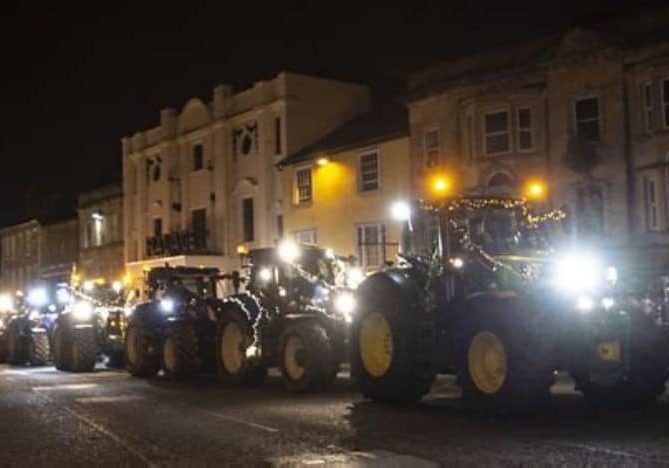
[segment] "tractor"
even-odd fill
[[[108,367],[119,368],[123,366],[123,337],[126,319],[121,288],[118,283],[111,285],[98,285],[90,283],[84,288],[64,288],[58,290],[59,302],[67,304],[56,319],[53,329],[53,361],[58,370],[76,372],[90,372],[94,370],[96,362],[106,355]]]
[[[19,297],[17,303],[17,310],[10,313],[6,311],[0,321],[0,362],[7,362],[14,365],[22,365],[29,364],[33,366],[43,366],[50,360],[50,346],[48,333],[49,313],[47,308],[48,294],[46,288],[36,288],[31,290],[26,298]]]
[[[464,405],[480,409],[507,409],[547,402],[556,370],[568,372],[588,400],[598,403],[639,403],[652,401],[665,390],[669,366],[669,338],[666,321],[627,292],[617,269],[604,260],[601,252],[552,246],[564,214],[558,210],[535,216],[526,200],[498,197],[458,196],[439,203],[399,203],[392,208],[393,214],[404,221],[398,264],[369,276],[357,290],[357,310],[352,327],[352,374],[364,396],[382,402],[415,402],[428,392],[436,374],[456,374]]]
[[[206,371],[214,372],[215,366],[214,357],[216,322],[220,301],[217,297],[217,289],[220,273],[217,268],[172,267],[168,265],[151,269],[147,274],[146,283],[148,294],[148,301],[140,304],[133,310],[128,319],[124,350],[126,367],[133,376],[142,377],[154,377],[161,369],[168,378],[182,378],[197,372]]]
[[[279,367],[286,389],[296,392],[305,392],[323,389],[335,379],[341,363],[348,362],[348,327],[355,309],[353,293],[344,286],[335,287],[335,279],[341,276],[343,263],[328,251],[310,246],[300,246],[290,241],[284,241],[276,248],[256,249],[245,254],[245,275],[234,272],[226,277],[232,281],[236,293],[224,299],[217,321],[216,346],[216,358],[219,376],[224,382],[257,386],[265,381],[268,367]],[[243,282],[245,292],[238,292]]]

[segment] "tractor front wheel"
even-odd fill
[[[95,334],[95,330],[92,326],[83,328],[72,328],[70,331],[70,360],[70,370],[74,372],[92,372],[95,366],[98,353],[98,348]]]
[[[162,347],[162,367],[168,377],[175,379],[187,377],[196,372],[200,366],[199,357],[198,338],[193,327],[185,322],[171,325],[166,331]]]
[[[43,366],[47,364],[50,356],[50,347],[48,335],[45,330],[34,330],[31,334],[29,349],[29,361],[32,366]]]
[[[151,336],[142,326],[132,321],[128,326],[124,346],[124,356],[126,367],[131,375],[138,377],[152,377],[159,371],[159,364],[151,345]]]
[[[54,331],[54,340],[53,359],[56,369],[63,371],[68,371],[71,369],[70,358],[70,336],[68,327],[61,323],[56,323]]]
[[[333,351],[330,339],[325,329],[316,323],[310,322],[298,322],[287,326],[280,335],[279,342],[279,351],[280,367],[285,387],[290,391],[299,392],[319,391],[333,382],[333,377],[337,375],[333,371],[337,366],[333,356]]]

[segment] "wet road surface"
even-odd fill
[[[645,410],[596,410],[586,405],[565,378],[555,386],[552,407],[530,414],[502,417],[470,413],[460,407],[458,389],[449,378],[439,378],[432,391],[420,404],[404,407],[382,406],[360,398],[343,374],[332,391],[315,395],[293,395],[283,390],[276,376],[263,387],[254,389],[224,388],[213,378],[203,377],[184,382],[135,379],[124,372],[101,369],[91,374],[67,374],[51,368],[14,368],[2,365],[0,369],[0,466],[70,466],[75,465],[148,466],[353,466],[526,465],[669,465],[669,407],[665,399]]]

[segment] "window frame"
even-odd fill
[[[651,175],[643,175],[643,194],[646,232],[655,232],[660,230],[659,210],[658,189],[656,178]]]
[[[377,192],[381,190],[381,162],[380,151],[378,148],[374,148],[359,152],[357,156],[357,177],[358,193],[364,193]],[[376,187],[372,189],[363,189],[362,158],[375,153],[376,157]]]
[[[492,157],[510,154],[513,148],[512,134],[513,132],[510,106],[506,106],[483,112],[481,121],[482,129],[482,139],[483,155],[486,157]],[[489,133],[486,130],[486,116],[501,113],[503,112],[507,114],[507,127],[506,131],[497,131]],[[507,150],[493,153],[488,152],[487,138],[491,136],[498,136],[505,134],[508,136],[508,145]]]
[[[359,223],[354,225],[354,245],[356,246],[358,259],[361,268],[368,271],[383,267],[388,257],[387,253],[388,239],[388,227],[386,223],[382,222],[369,222],[367,223]],[[369,263],[369,256],[365,249],[371,247],[366,245],[367,239],[360,239],[360,232],[364,233],[366,228],[377,227],[377,234],[380,238],[375,246],[379,260],[378,264],[373,265]]]
[[[295,167],[293,175],[293,204],[299,206],[304,206],[309,205],[313,203],[314,197],[314,171],[313,166],[310,164]],[[301,201],[300,195],[299,176],[299,172],[309,171],[309,198]]]
[[[200,172],[204,170],[206,165],[205,162],[205,158],[204,143],[201,141],[191,142],[190,148],[191,164],[191,172]],[[195,150],[196,146],[201,148],[201,152],[200,157],[201,155],[200,167],[196,169],[195,160]]]
[[[665,93],[665,85],[664,87],[665,82],[669,83],[669,76],[666,76],[660,80],[660,91],[661,97],[660,108],[662,112],[661,119],[662,129],[669,129],[669,119],[667,119],[667,113],[668,113],[666,109],[669,109],[669,97]]]
[[[241,200],[241,204],[240,209],[241,213],[241,234],[242,242],[246,243],[255,242],[256,240],[256,233],[255,226],[256,228],[255,218],[256,214],[255,203],[255,198],[252,196],[244,196]],[[251,219],[250,217],[251,236],[247,237],[247,232],[246,215],[245,208],[247,200],[251,200]]]
[[[279,155],[283,154],[283,140],[282,135],[283,125],[281,116],[277,115],[274,120],[274,129],[275,145],[274,149],[275,151],[275,155]]]
[[[298,244],[301,244],[313,246],[318,246],[318,228],[311,228],[307,229],[302,229],[291,232],[293,237]],[[305,242],[299,237],[304,235],[308,235],[314,242]]]
[[[423,133],[423,148],[424,166],[427,168],[433,168],[439,166],[440,161],[441,145],[441,134],[439,126],[433,126],[425,129]],[[428,135],[433,133],[436,134],[436,145],[430,149],[428,149]],[[430,164],[430,160],[429,153],[433,151],[436,152],[436,157],[433,164]]]
[[[198,206],[191,208],[190,213],[190,225],[193,236],[195,242],[195,246],[196,250],[207,250],[207,241],[209,236],[208,229],[208,215],[206,206]],[[204,224],[203,241],[204,245],[200,247],[197,246],[196,239],[196,233],[195,229],[194,216],[195,212],[204,212]]]
[[[654,130],[654,108],[652,82],[651,80],[646,80],[641,83],[641,104],[643,127],[644,134],[652,134]]]
[[[572,102],[572,122],[574,133],[579,138],[578,128],[577,103],[581,101],[592,99],[596,99],[597,103],[597,119],[598,136],[597,140],[586,140],[595,143],[602,143],[603,130],[601,106],[601,99],[599,94],[591,94],[589,95],[585,95],[574,98]],[[588,120],[580,120],[580,122],[589,122],[594,119]]]
[[[517,151],[520,153],[530,153],[535,151],[535,138],[533,109],[531,105],[518,105],[515,113],[516,121],[516,141]],[[529,113],[530,123],[530,127],[521,127],[520,116],[520,110],[527,110]],[[521,148],[521,132],[529,133],[531,144],[529,148]]]

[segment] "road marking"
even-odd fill
[[[405,454],[400,454],[384,450],[375,450],[367,452],[358,452],[358,451],[332,455],[326,455],[306,454],[295,456],[278,457],[267,460],[270,466],[279,467],[320,466],[337,467],[344,466],[367,467],[378,467],[382,466],[399,467],[408,466],[422,468],[435,468],[440,466],[438,462]]]
[[[133,401],[141,400],[146,399],[140,395],[135,395],[129,394],[127,395],[105,396],[94,396],[77,398],[74,400],[78,403],[83,404],[110,403],[117,403]]]
[[[78,390],[94,388],[98,386],[98,384],[92,383],[81,383],[79,384],[65,384],[50,386],[40,386],[32,387],[32,390],[38,392],[57,390]]]
[[[127,442],[122,439],[114,433],[103,426],[97,423],[88,417],[81,414],[73,410],[68,407],[58,403],[53,399],[43,393],[37,392],[36,393],[39,397],[54,405],[59,409],[65,412],[71,416],[89,426],[95,430],[106,436],[127,451],[139,459],[148,466],[153,467],[158,465],[152,462],[140,452]]]
[[[594,453],[600,453],[608,455],[621,457],[642,459],[647,460],[655,460],[659,457],[640,454],[602,447],[579,443],[567,442],[556,442],[551,445],[559,447],[561,446],[569,448],[578,449]]]
[[[267,432],[272,433],[278,433],[279,429],[273,427],[267,426],[231,416],[215,412],[205,411],[206,414],[225,420],[257,429]]]

